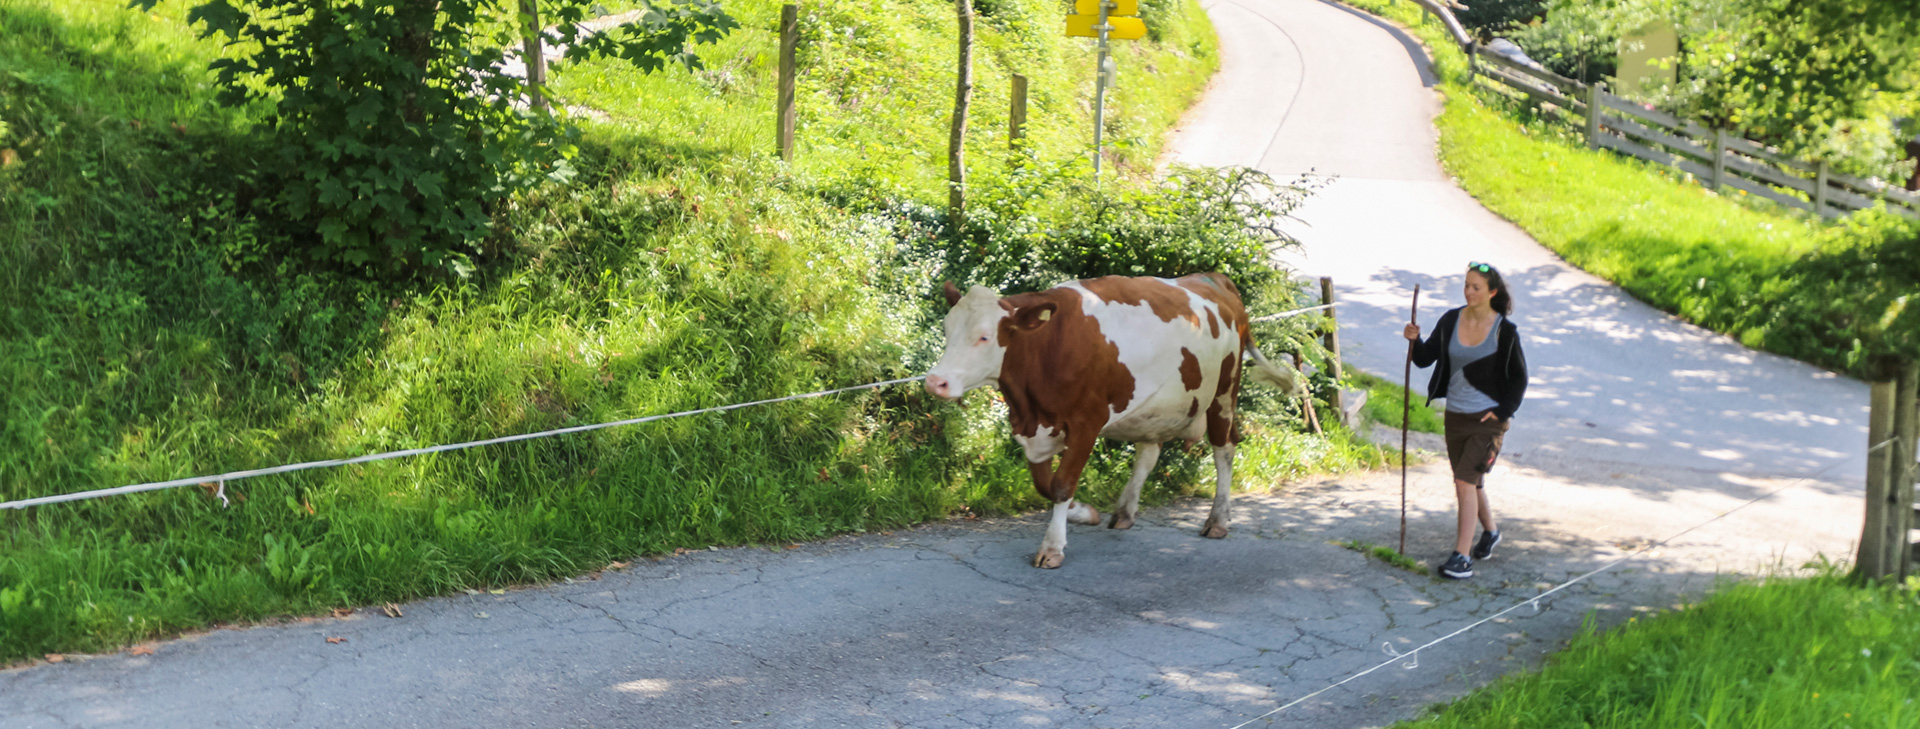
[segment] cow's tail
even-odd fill
[[[1256,365],[1246,374],[1254,381],[1274,387],[1297,397],[1306,394],[1306,379],[1301,373],[1289,366],[1282,364],[1277,365],[1266,358],[1257,347],[1249,343],[1247,350]]]

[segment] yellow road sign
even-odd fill
[[[1107,37],[1114,40],[1129,40],[1143,38],[1146,34],[1147,27],[1141,19],[1132,17],[1109,17],[1108,22],[1112,27]],[[1098,23],[1098,16],[1080,15],[1066,15],[1066,34],[1070,36],[1095,37],[1099,35],[1095,27]]]
[[[1113,0],[1117,7],[1109,11],[1109,16],[1138,16],[1138,0]],[[1075,0],[1075,13],[1083,15],[1098,16],[1100,8],[1101,0]]]

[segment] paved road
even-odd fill
[[[1046,572],[1025,565],[1040,536],[1040,518],[952,522],[778,550],[732,548],[650,561],[569,584],[421,601],[395,619],[374,612],[194,636],[157,645],[153,655],[114,654],[0,673],[0,727],[593,727],[1232,727],[1384,660],[1383,643],[1406,651],[1783,485],[1780,494],[1688,533],[1649,555],[1419,654],[1418,668],[1390,667],[1260,720],[1253,726],[1366,727],[1389,723],[1541,659],[1592,613],[1607,626],[1710,589],[1721,576],[1843,551],[1858,526],[1857,464],[1841,460],[1862,442],[1863,386],[1741,348],[1652,311],[1558,261],[1450,185],[1432,160],[1434,99],[1416,45],[1374,20],[1315,0],[1212,0],[1227,62],[1214,90],[1175,145],[1182,159],[1341,174],[1305,211],[1303,270],[1339,281],[1350,361],[1383,373],[1397,370],[1404,346],[1393,337],[1411,284],[1433,293],[1427,321],[1455,294],[1465,259],[1494,260],[1511,274],[1538,379],[1492,487],[1510,542],[1471,582],[1447,582],[1371,562],[1331,540],[1394,541],[1398,526],[1398,474],[1312,479],[1264,496],[1238,497],[1233,536],[1221,542],[1197,538],[1203,502],[1148,511],[1130,533],[1074,526],[1066,567]],[[1430,465],[1413,471],[1410,552],[1432,561],[1451,539],[1451,492],[1445,472]],[[1825,466],[1826,479],[1798,480]]]

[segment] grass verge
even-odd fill
[[[894,1],[806,6],[799,161],[772,161],[776,1],[728,2],[744,28],[707,54],[708,71],[645,76],[606,64],[553,69],[554,97],[586,115],[574,182],[516,198],[501,212],[481,270],[468,279],[394,283],[299,264],[254,182],[263,109],[217,107],[206,64],[226,51],[184,25],[187,2],[131,13],[120,0],[18,0],[0,6],[0,148],[15,152],[0,170],[0,416],[0,500],[498,436],[764,398],[919,374],[935,355],[937,276],[964,276],[916,254],[941,236],[953,24],[948,5]],[[552,579],[633,557],[713,544],[789,541],[903,525],[956,513],[1005,514],[1037,506],[1024,464],[993,407],[951,408],[905,387],[633,427],[229,484],[240,500],[228,510],[191,488],[0,513],[0,664],[50,653],[100,650],[198,627]],[[979,89],[969,144],[974,171],[1010,169],[994,88],[1016,70],[1033,78],[1031,169],[1071,168],[1090,120],[1091,44],[1058,37],[1052,0],[1006,0],[980,19]],[[1194,1],[1152,3],[1159,40],[1121,46],[1122,85],[1109,131],[1117,167],[1148,169],[1166,128],[1199,92],[1216,61],[1211,30]],[[1304,437],[1289,403],[1250,392],[1242,483],[1270,483],[1308,472],[1378,465],[1379,451],[1348,436]],[[987,259],[1014,234],[1047,237],[1074,202],[1043,186],[1041,203],[976,235]],[[1145,241],[1178,228],[1169,193],[1139,180],[1108,179],[1111,200],[1152,202],[1128,224]],[[1152,504],[1207,490],[1208,458],[1169,452],[1141,500]],[[1104,448],[1086,473],[1088,499],[1111,500],[1131,467],[1124,448]],[[1152,250],[1156,266],[1189,265],[1193,250]],[[1262,288],[1261,313],[1291,306],[1288,291]],[[1058,264],[1037,254],[1005,266],[1017,272]],[[982,173],[982,197],[1007,184]],[[1106,241],[1114,257],[1136,243]]]
[[[1393,383],[1369,373],[1354,370],[1347,373],[1350,380],[1364,388],[1368,394],[1367,402],[1362,406],[1361,415],[1365,421],[1396,430],[1402,426],[1404,416],[1412,431],[1436,434],[1444,433],[1443,411],[1425,402],[1424,383],[1414,383],[1413,400],[1421,404],[1406,408],[1406,390],[1401,383]]]
[[[1390,547],[1357,540],[1345,540],[1338,543],[1339,545],[1390,565],[1416,574],[1427,575],[1427,568],[1419,562]]]
[[[1408,729],[1574,727],[1597,729],[1694,729],[1724,727],[1755,729],[1894,729],[1920,725],[1920,705],[1915,705],[1913,689],[1920,677],[1920,589],[1854,588],[1837,575],[1802,579],[1778,579],[1728,586],[1700,603],[1639,618],[1604,634],[1591,625],[1540,672],[1504,678],[1421,719],[1394,725]]]

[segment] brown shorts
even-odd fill
[[[1480,421],[1485,413],[1457,413],[1449,411],[1444,414],[1445,440],[1453,475],[1456,480],[1483,487],[1485,475],[1495,463],[1503,442],[1503,437],[1508,428],[1508,421],[1497,418],[1484,422]]]

